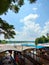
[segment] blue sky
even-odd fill
[[[46,0],[37,0],[36,3],[30,4],[29,5],[29,1],[25,0],[25,4],[20,8],[19,13],[16,13],[16,14],[12,11],[8,10],[8,11],[7,15],[4,15],[4,14],[0,16],[1,18],[5,20],[10,24],[14,25],[16,34],[15,37],[14,41],[15,40],[19,40],[19,41],[23,40],[27,40],[25,41],[30,40],[34,40],[38,37],[43,36],[41,35],[46,35],[46,33],[49,33],[49,0],[48,1]],[[11,38],[11,40],[12,40],[12,39]]]

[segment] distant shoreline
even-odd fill
[[[3,40],[6,44],[7,43],[35,43],[35,41],[11,41]],[[1,42],[0,41],[0,43],[1,43]],[[2,40],[1,40],[1,41],[2,41]]]

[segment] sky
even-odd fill
[[[10,40],[23,41],[32,41],[36,39],[38,37],[42,36],[43,35],[47,35],[45,34],[49,33],[49,0],[37,0],[35,3],[31,4],[30,5],[29,1],[25,0],[25,4],[21,7],[18,13],[14,13],[13,11],[9,10],[8,11],[7,15],[4,15],[4,14],[0,16],[3,20],[5,20],[10,24],[14,25],[16,34],[14,39],[10,39]],[[3,38],[3,36],[0,37],[2,40]]]

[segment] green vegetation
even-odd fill
[[[13,25],[10,25],[5,21],[0,18],[0,26],[1,30],[0,28],[0,34],[4,34],[4,38],[6,39],[9,38],[7,39],[14,38],[15,33]]]
[[[17,13],[22,5],[23,5],[25,0],[0,0],[0,15],[4,14],[4,13],[8,12],[8,9],[12,10]],[[37,0],[27,0],[31,2],[29,3],[32,3],[36,1]],[[12,4],[12,2],[13,2],[13,3]],[[14,4],[15,3],[17,4]]]
[[[7,42],[4,40],[0,40],[0,44],[5,44]]]
[[[1,15],[7,11],[11,2],[10,0],[0,0],[0,15]]]
[[[49,41],[49,35],[45,36],[44,35],[39,38],[36,38],[35,40],[36,50],[36,54],[37,52],[37,46],[40,42],[41,44],[48,43]],[[37,61],[37,56],[36,59]],[[41,53],[42,53],[42,52],[41,51]]]
[[[36,38],[35,42],[36,46],[38,43],[48,43],[49,41],[49,36],[43,36],[39,38]]]

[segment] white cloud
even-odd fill
[[[4,40],[4,35],[2,34],[0,34],[0,40]]]
[[[32,10],[36,11],[38,8],[37,7],[33,7]]]
[[[45,34],[49,33],[49,22],[46,22],[41,34],[43,35],[47,35]]]
[[[35,23],[35,21],[39,16],[37,14],[35,14],[35,17],[34,14],[31,14],[27,16],[22,19],[21,19],[21,23],[23,23],[25,25],[22,27],[22,30],[17,37],[19,40],[35,40],[35,38],[42,36],[42,35],[46,35],[47,32],[49,32],[49,22],[44,23],[45,24],[45,26],[43,26],[43,28],[40,25],[39,23]],[[34,16],[34,17],[33,16]]]
[[[46,22],[45,25],[43,28],[42,27],[40,27],[40,25],[38,23],[35,23],[35,21],[33,20],[32,21],[29,20],[28,22],[26,21],[23,22],[24,23],[24,26],[22,27],[22,31],[20,32],[19,31],[15,31],[16,32],[15,39],[11,39],[12,40],[22,41],[23,40],[24,41],[24,40],[27,41],[27,40],[35,40],[38,37],[42,36],[42,35],[46,35],[47,33],[49,33],[49,22]],[[0,39],[3,39],[3,36],[0,37]],[[27,23],[30,23],[28,25],[26,25]],[[25,19],[25,18],[24,18]],[[27,23],[26,22],[27,22]],[[26,24],[25,23],[26,23]]]
[[[38,17],[38,15],[36,14],[31,14],[27,16],[20,20],[22,24],[23,22],[24,26],[22,27],[22,31],[20,32],[18,36],[15,36],[20,40],[34,40],[35,38],[35,36],[36,38],[40,31],[40,26],[37,22],[36,24],[35,21]]]
[[[23,18],[25,19],[21,19],[21,22],[25,21],[26,22],[30,20],[34,20],[39,17],[38,16],[37,14],[31,14],[25,17]]]
[[[40,31],[39,32],[40,28],[40,27],[38,23],[36,25],[35,21],[38,17],[38,15],[36,14],[31,14],[27,16],[20,20],[22,25],[23,22],[24,26],[22,27],[22,31],[18,32],[19,31],[15,31],[16,33],[15,39],[13,39],[19,41],[24,40],[34,40],[37,35],[38,35]],[[36,35],[36,33],[37,33],[37,34]]]

